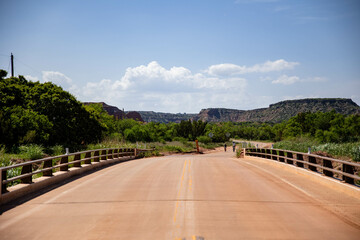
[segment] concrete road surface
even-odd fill
[[[2,213],[0,217],[0,239],[8,240],[15,239],[60,239],[64,240],[73,239],[172,239],[203,240],[267,239],[360,239],[360,199],[321,185],[306,177],[272,165],[256,158],[236,159],[232,152],[217,152],[212,154],[171,156],[136,160],[122,163],[99,171],[68,183]]]

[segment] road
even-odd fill
[[[216,152],[211,154],[195,155],[181,155],[142,159],[122,163],[101,170],[65,184],[2,213],[0,217],[0,239],[124,239],[128,240],[139,239],[185,239],[189,240],[265,239],[360,239],[360,199],[355,198],[320,185],[301,175],[294,175],[289,171],[263,163],[267,160],[258,160],[254,158],[236,159],[232,152]]]

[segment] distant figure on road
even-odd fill
[[[224,150],[226,153],[226,150],[227,146],[225,142],[224,146]]]
[[[236,147],[236,143],[234,141],[233,143],[233,152],[235,152]]]

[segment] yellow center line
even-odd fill
[[[192,190],[192,181],[191,166],[191,162],[189,159],[189,166],[188,170],[189,174],[189,190]]]
[[[185,160],[183,168],[182,175],[181,179],[180,186],[177,196],[177,200],[174,213],[174,223],[176,222],[177,212],[177,210],[179,206],[179,199],[180,197],[183,184],[183,182],[186,170],[187,161]]]

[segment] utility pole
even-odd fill
[[[12,52],[11,55],[11,76],[14,77],[14,70],[13,57],[14,59]]]

